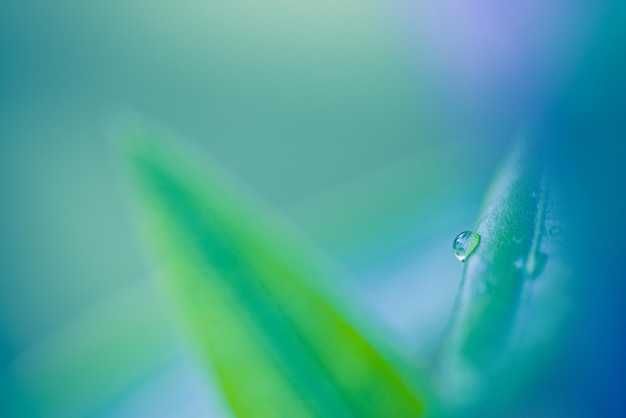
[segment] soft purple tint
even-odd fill
[[[418,56],[428,56],[427,62],[421,60],[415,64],[428,73],[440,84],[448,103],[470,110],[480,110],[490,112],[512,112],[527,111],[533,114],[532,107],[539,106],[550,98],[568,76],[586,39],[590,21],[599,7],[599,3],[592,4],[582,0],[529,0],[513,2],[504,2],[493,0],[442,0],[435,2],[418,2],[406,4],[410,42],[419,49]]]

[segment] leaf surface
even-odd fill
[[[564,228],[551,187],[549,171],[537,144],[519,141],[499,170],[487,195],[474,229],[480,236],[480,243],[466,261],[454,316],[443,344],[438,370],[438,382],[441,390],[452,404],[478,403],[483,396],[489,395],[487,402],[495,403],[499,395],[509,396],[536,370],[554,348],[569,308],[569,273],[563,247]]]
[[[138,193],[146,240],[154,255],[164,283],[208,367],[213,370],[235,414],[240,417],[329,417],[414,417],[423,413],[423,401],[415,393],[414,385],[402,376],[387,357],[357,330],[337,299],[333,299],[318,283],[330,274],[316,262],[284,228],[268,220],[263,211],[233,193],[233,188],[213,167],[200,169],[187,159],[170,152],[150,135],[142,134],[129,140],[128,153],[131,171]]]

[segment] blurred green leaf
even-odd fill
[[[26,350],[10,363],[9,369],[25,399],[24,402],[31,410],[23,416],[83,416],[90,415],[148,375],[176,359],[179,355],[172,333],[167,324],[167,318],[161,306],[161,301],[147,285],[135,285],[125,288],[95,305],[91,309]]]
[[[495,404],[498,397],[510,397],[534,371],[540,369],[541,362],[552,350],[568,309],[568,290],[570,273],[564,260],[563,239],[565,227],[561,219],[549,179],[550,175],[538,144],[520,141],[516,145],[497,174],[487,195],[474,229],[480,236],[480,243],[466,261],[454,316],[442,348],[438,372],[439,384],[451,404],[478,404],[483,396],[488,396],[485,402]]]
[[[269,221],[261,210],[235,195],[223,176],[210,169],[201,170],[185,158],[178,157],[149,135],[141,134],[130,139],[128,149],[131,172],[138,192],[147,245],[153,250],[156,264],[162,269],[162,278],[209,369],[214,371],[233,410],[239,417],[305,417],[310,416],[331,417],[414,417],[424,412],[423,399],[416,395],[415,384],[401,375],[390,354],[377,348],[356,329],[343,304],[321,288],[321,280],[332,276],[283,228]]]

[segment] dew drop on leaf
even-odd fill
[[[475,250],[478,245],[480,241],[480,235],[471,231],[464,231],[457,235],[453,243],[453,251],[457,259],[463,262],[467,259],[471,253]]]
[[[528,260],[526,264],[526,273],[529,278],[533,279],[540,275],[547,263],[548,257],[545,253],[538,252],[532,255]]]

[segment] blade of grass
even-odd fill
[[[562,239],[556,231],[563,228],[550,185],[548,171],[540,149],[537,144],[519,141],[498,172],[488,193],[474,229],[481,237],[479,245],[466,261],[454,316],[442,348],[438,369],[438,377],[441,390],[452,404],[467,405],[480,403],[482,395],[490,395],[486,402],[495,404],[498,397],[510,397],[532,373],[553,348],[568,308],[568,278],[567,263],[563,262]]]
[[[178,309],[209,368],[214,371],[234,412],[241,417],[280,416],[412,417],[420,415],[424,409],[423,400],[416,395],[413,385],[400,375],[396,367],[349,322],[340,304],[319,288],[320,277],[328,274],[311,260],[282,227],[264,221],[260,212],[221,184],[223,176],[194,168],[190,161],[175,156],[148,134],[133,136],[128,145],[131,172],[141,199],[140,207],[149,244],[162,271],[163,281],[176,300]]]
[[[33,411],[27,416],[83,416],[90,415],[148,374],[180,357],[173,334],[165,322],[167,318],[161,307],[161,302],[148,286],[134,284],[96,305],[71,322],[40,341],[22,353],[7,366],[15,379],[17,387],[24,395],[27,404]]]

